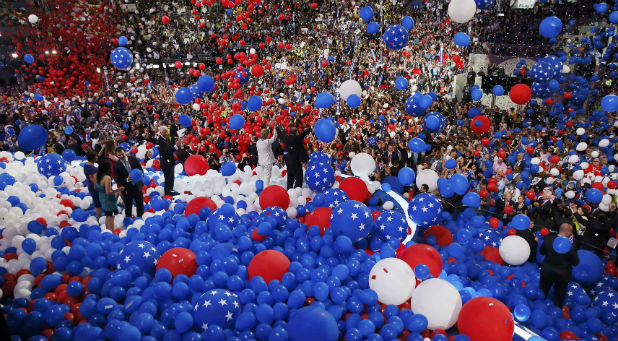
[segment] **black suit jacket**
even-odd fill
[[[551,278],[556,281],[569,282],[572,278],[572,267],[579,264],[579,259],[576,246],[572,245],[570,251],[562,255],[554,250],[553,243],[557,236],[554,235],[546,237],[541,247],[540,252],[545,258],[541,266],[541,274]]]
[[[171,144],[165,137],[159,136],[157,139],[157,147],[159,152],[160,158],[160,164],[162,168],[174,167],[174,157],[173,155],[174,149]]]
[[[285,145],[284,153],[286,153],[286,163],[297,163],[304,162],[308,161],[308,155],[306,150],[304,147],[304,139],[311,131],[311,129],[307,128],[299,135],[289,135],[280,127],[277,128],[279,138]]]
[[[144,182],[141,181],[135,184],[127,180],[129,173],[122,162],[119,161],[114,164],[114,178],[119,187],[124,185],[125,189],[122,194],[131,193],[136,193],[137,190],[140,194]],[[143,172],[143,170],[139,162],[135,156],[128,156],[128,160],[131,170],[138,169]]]

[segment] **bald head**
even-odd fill
[[[571,224],[567,223],[562,223],[559,228],[559,234],[560,236],[569,237],[572,235],[573,231],[573,227]]]

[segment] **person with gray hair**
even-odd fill
[[[263,174],[264,187],[269,186],[272,170],[273,165],[275,162],[275,158],[273,152],[272,144],[276,140],[277,136],[276,130],[271,138],[268,138],[270,131],[266,128],[261,129],[260,139],[256,142],[256,146],[258,154],[258,166],[263,170]]]
[[[174,168],[175,164],[174,157],[174,148],[168,135],[168,130],[166,126],[160,126],[158,129],[157,146],[160,157],[160,164],[164,177],[164,194],[172,196],[179,194],[173,191],[174,183]]]

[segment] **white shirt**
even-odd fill
[[[270,139],[260,139],[256,142],[256,146],[258,154],[258,165],[263,166],[272,165],[275,161],[274,155],[272,149],[272,145],[275,140],[277,136],[276,129],[273,135]]]

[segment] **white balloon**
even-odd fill
[[[540,163],[540,159],[537,157],[531,159],[531,164],[538,164]]]
[[[565,193],[565,197],[567,197],[569,199],[573,199],[575,196],[575,192],[573,191],[568,191]]]
[[[584,171],[582,170],[578,170],[574,172],[573,173],[573,178],[578,181],[582,179],[584,175]]]
[[[197,103],[193,103],[192,108],[193,110],[198,111],[200,110],[200,105]]]
[[[554,176],[558,176],[560,173],[560,172],[557,168],[553,168],[550,170],[550,174]]]
[[[578,155],[571,155],[568,160],[569,163],[571,164],[575,164],[579,162],[579,160],[580,160]]]
[[[368,176],[374,172],[376,167],[376,163],[372,156],[366,153],[359,153],[354,156],[351,161],[351,169],[354,175],[359,176]]]
[[[392,201],[388,201],[383,204],[383,208],[386,210],[392,210],[394,207],[394,203]]]
[[[599,204],[599,209],[604,212],[608,212],[610,210],[610,206],[602,203]]]
[[[358,82],[354,80],[345,80],[340,86],[338,90],[340,94],[341,100],[346,101],[349,96],[353,94],[355,94],[360,97],[362,96],[362,88]]]
[[[465,23],[472,19],[475,14],[477,9],[476,4],[474,0],[452,0],[448,6],[448,14],[451,19],[455,22],[460,23]]]
[[[37,15],[33,14],[30,14],[28,17],[28,19],[29,23],[34,24],[36,24],[37,23],[39,19]]]
[[[583,169],[587,169],[589,167],[589,163],[587,162],[582,162],[580,165],[581,168]]]
[[[603,139],[599,141],[598,146],[602,148],[609,146],[610,141],[607,139]]]
[[[610,195],[606,194],[604,194],[601,203],[608,206],[610,205],[612,201],[612,197]]]
[[[528,259],[531,251],[528,243],[525,239],[520,236],[514,235],[510,235],[503,239],[499,247],[499,252],[502,259],[508,264],[516,266],[520,265],[526,262]]]
[[[411,310],[416,314],[422,314],[427,318],[428,324],[427,328],[431,330],[440,329],[446,330],[455,324],[462,306],[461,296],[455,287],[450,283],[444,280],[437,278],[432,278],[422,282],[413,292],[411,302]]]
[[[424,169],[418,173],[416,177],[416,184],[419,189],[423,184],[427,184],[429,188],[429,192],[433,192],[437,190],[437,183],[439,176],[436,172],[430,169]]]
[[[411,297],[415,288],[416,280],[414,272],[406,262],[397,258],[385,258],[376,263],[371,270],[369,276],[369,287],[377,293],[379,302],[388,305],[398,305],[402,304]]]

